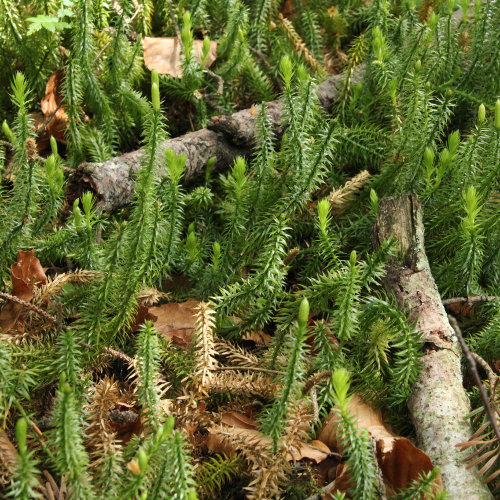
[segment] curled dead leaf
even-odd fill
[[[168,303],[155,307],[150,307],[148,312],[158,318],[154,321],[154,325],[158,332],[166,339],[177,345],[187,348],[190,344],[192,339],[196,323],[196,313],[200,303],[193,299],[189,299],[181,303]]]
[[[183,76],[181,55],[182,56],[180,41],[175,37],[144,37],[143,42],[143,55],[145,64],[148,69],[152,70],[156,69],[161,74],[167,74],[179,78]],[[205,63],[205,67],[209,67],[216,59],[217,42],[210,40],[210,49]],[[193,45],[193,49],[195,56],[201,63],[202,59],[202,54],[203,40],[194,40]]]
[[[367,429],[371,438],[375,441],[377,461],[382,472],[388,495],[398,490],[409,486],[412,481],[418,479],[420,475],[432,471],[434,467],[429,457],[406,438],[394,435],[390,429],[383,422],[381,412],[375,409],[362,400],[358,395],[354,394],[347,405],[351,414],[356,417],[358,427]],[[339,432],[339,418],[336,411],[332,410],[324,425],[318,433],[317,438],[335,450],[343,451],[340,441]],[[438,481],[439,489],[441,489],[441,479],[439,476]]]
[[[42,286],[46,281],[46,276],[39,259],[34,256],[36,250],[28,251],[18,250],[18,260],[11,266],[12,284],[12,294],[26,301],[30,301],[34,295],[33,288]]]
[[[68,116],[62,105],[63,98],[62,91],[62,84],[64,77],[64,71],[60,69],[53,72],[49,78],[46,86],[44,99],[43,97],[41,101],[41,108],[46,120],[55,112],[55,114],[51,120],[47,125],[46,130],[48,134],[54,136],[56,140],[62,143],[65,143],[65,134],[68,128]]]
[[[252,331],[247,333],[243,336],[242,340],[255,342],[253,343],[263,345],[267,345],[271,342],[272,338],[270,335],[261,330],[257,332]]]
[[[258,429],[258,423],[254,420],[242,414],[235,412],[228,412],[223,414],[221,421],[221,426],[210,428],[206,443],[209,450],[216,453],[223,453],[229,456],[236,456],[237,450],[232,444],[231,439],[224,439],[224,435],[236,435],[248,442],[256,446],[272,449],[272,442],[269,437],[261,433]],[[303,443],[286,456],[288,461],[299,461],[303,459],[308,459],[318,463],[326,459],[330,454],[330,450],[325,444],[316,441],[309,443]]]
[[[138,330],[143,325],[145,321],[154,321],[158,318],[151,313],[148,306],[140,304],[135,314],[135,318],[133,323],[128,329],[129,332],[134,332]]]
[[[228,426],[232,426],[245,429],[257,429],[258,425],[256,421],[248,417],[243,414],[235,412],[226,412],[222,414],[221,423]]]
[[[34,296],[34,288],[40,287],[46,283],[46,276],[39,260],[34,255],[36,250],[28,251],[24,251],[18,250],[18,260],[11,266],[12,294],[13,295],[29,303]],[[24,309],[22,305],[15,302],[9,301],[4,306],[0,314],[0,332],[7,333],[15,327]]]
[[[3,429],[0,429],[0,471],[5,471],[12,475],[13,470],[18,459],[18,454],[17,450],[8,437],[6,433]]]

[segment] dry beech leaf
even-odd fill
[[[253,331],[247,332],[243,335],[242,340],[252,342],[258,345],[268,345],[272,341],[272,337],[268,334],[263,331],[264,330],[260,330],[256,332]],[[241,324],[242,320],[240,317],[235,316],[231,316],[229,319],[237,324]]]
[[[346,492],[355,485],[352,482],[348,466],[344,463],[342,463],[337,465],[336,469],[335,482],[335,487],[332,493],[337,491]],[[350,498],[350,496],[347,497]]]
[[[34,256],[36,250],[28,251],[18,250],[18,259],[11,267],[12,283],[13,285],[12,294],[26,301],[30,301],[34,295],[33,289],[40,286],[46,282],[46,276],[39,259]]]
[[[253,332],[249,332],[243,336],[242,340],[247,341],[251,341],[255,343],[256,344],[267,345],[271,342],[272,338],[270,335],[262,331],[255,332],[251,331]]]
[[[182,69],[181,50],[181,45],[176,37],[167,37],[163,38],[155,37],[145,37],[143,40],[144,61],[147,68],[151,71],[155,69],[161,74],[167,74],[179,78],[183,75]],[[205,65],[205,67],[209,67],[216,59],[217,42],[210,40],[210,48]],[[193,45],[193,52],[201,63],[203,40],[194,40]]]
[[[28,114],[31,120],[31,128],[35,133],[45,124],[46,118],[44,114],[38,111],[34,111]],[[47,127],[36,139],[36,143],[38,154],[39,154],[47,150],[50,144],[50,135],[48,132]]]
[[[149,307],[141,304],[136,311],[135,316],[134,322],[128,329],[129,332],[134,332],[138,330],[143,325],[145,321],[154,321],[158,318],[151,313]]]
[[[181,303],[168,303],[158,306],[149,308],[149,313],[155,316],[154,326],[161,335],[166,339],[177,345],[187,348],[190,344],[192,339],[196,323],[197,316],[196,315],[200,302],[193,299],[189,299]]]
[[[258,423],[254,420],[250,418],[243,414],[235,412],[226,412],[222,414],[221,423],[228,426],[232,426],[240,428],[249,429],[257,429]]]
[[[46,130],[50,135],[54,136],[56,140],[62,143],[65,143],[65,134],[68,127],[68,117],[63,105],[57,109],[63,99],[61,89],[64,76],[64,71],[60,69],[52,73],[47,83],[45,91],[45,96],[41,101],[41,108],[46,120],[55,112],[54,116],[46,128]]]
[[[6,433],[3,429],[0,429],[0,471],[6,471],[12,473],[14,467],[17,462],[18,458],[18,454],[17,450],[8,437]]]
[[[349,411],[358,421],[358,427],[366,428],[376,443],[377,460],[383,475],[388,494],[400,489],[405,488],[422,474],[433,470],[433,466],[429,457],[421,450],[415,446],[406,438],[394,435],[383,423],[380,411],[376,410],[361,399],[358,395],[354,394],[348,404]],[[339,442],[338,429],[339,417],[336,412],[332,411],[316,437],[333,450],[343,452]],[[441,488],[441,477],[437,482]]]
[[[18,250],[18,260],[11,266],[12,294],[13,295],[27,302],[31,301],[34,296],[34,288],[39,287],[46,283],[46,276],[39,260],[34,255],[36,250],[28,251],[24,251]],[[23,306],[9,300],[4,306],[0,314],[0,331],[7,334],[16,324],[23,310]]]
[[[258,424],[255,420],[249,418],[243,414],[235,412],[227,412],[223,414],[221,421],[223,430],[229,434],[241,436],[247,443],[255,443],[255,445],[263,445],[272,450],[272,442],[270,438],[257,430]],[[299,461],[306,458],[318,463],[326,459],[330,453],[330,449],[323,443],[319,444],[315,441],[310,443],[302,443],[294,452],[287,455],[287,460],[292,461]],[[220,427],[216,428],[214,427],[209,429],[209,434],[206,441],[206,445],[210,451],[217,453],[223,453],[229,456],[234,456],[236,451],[230,440],[222,440],[220,434]]]

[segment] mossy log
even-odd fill
[[[215,157],[214,171],[221,171],[231,165],[237,156],[249,157],[255,144],[256,134],[256,122],[259,112],[259,105],[253,108],[241,110],[231,115],[213,117],[208,127],[165,141],[161,146],[161,150],[172,148],[179,154],[185,154],[187,158],[184,182],[188,183],[202,174],[209,159]],[[66,197],[70,204],[85,191],[93,191],[97,197],[100,210],[110,212],[126,205],[131,201],[134,189],[134,177],[139,169],[143,151],[139,149],[108,160],[102,163],[82,163],[69,178]],[[317,93],[322,106],[326,111],[339,96],[344,86],[345,75],[333,75],[318,86]],[[279,100],[267,103],[267,109],[278,143],[283,133],[283,107]],[[362,70],[358,70],[353,80],[357,81],[361,76]]]
[[[435,466],[439,467],[445,489],[453,500],[489,499],[493,497],[487,487],[477,478],[475,469],[467,469],[463,462],[464,458],[456,444],[469,440],[472,432],[468,417],[470,406],[462,381],[460,345],[449,322],[430,268],[424,246],[424,233],[422,205],[414,193],[385,198],[381,201],[373,235],[374,243],[376,247],[384,240],[392,236],[397,241],[398,254],[391,262],[384,286],[389,294],[395,297],[401,307],[410,312],[410,321],[415,321],[417,330],[422,333],[423,367],[419,378],[413,388],[408,407],[415,429],[419,447],[428,454]]]

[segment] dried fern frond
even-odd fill
[[[319,383],[327,379],[331,378],[332,371],[328,370],[323,370],[323,371],[315,373],[309,377],[304,385],[302,392],[305,396],[313,388]]]
[[[299,453],[300,446],[303,442],[308,441],[308,434],[311,432],[313,417],[310,406],[304,399],[299,401],[290,403],[288,414],[288,420],[285,428],[285,432],[281,443],[280,452],[286,457],[292,456],[293,457]]]
[[[230,444],[231,448],[241,454],[249,466],[253,479],[245,489],[247,492],[247,498],[251,500],[277,498],[279,498],[281,493],[281,485],[285,482],[289,468],[288,462],[281,460],[281,456],[273,454],[271,442],[265,439],[251,436],[241,433],[235,433],[227,432],[227,427],[222,427],[216,431],[221,441]]]
[[[218,373],[213,379],[210,386],[210,393],[217,393],[228,392],[236,394],[248,394],[267,399],[271,399],[276,396],[278,389],[278,384],[271,377],[255,373],[245,373],[233,371],[226,371],[228,372]]]
[[[332,191],[328,197],[329,202],[330,202],[333,212],[337,212],[346,206],[352,201],[353,195],[359,191],[370,177],[370,173],[366,170],[364,170],[346,182],[344,186],[336,190]]]
[[[473,451],[469,455],[464,458],[464,462],[469,462],[467,468],[479,467],[478,475],[485,484],[493,482],[499,478],[500,474],[500,444],[496,438],[491,427],[489,420],[486,420],[473,435],[469,441],[457,444],[462,448],[462,451],[472,449]]]
[[[165,300],[170,298],[170,295],[168,293],[162,292],[154,288],[147,287],[141,290],[136,296],[138,304],[146,306],[151,306],[157,303],[161,300]]]
[[[297,52],[303,56],[306,62],[310,65],[312,69],[316,70],[318,68],[319,64],[311,52],[296,31],[291,21],[286,18],[280,13],[279,16],[279,23],[282,30],[286,35],[294,47]]]
[[[194,351],[195,364],[193,378],[200,384],[201,388],[209,388],[214,378],[214,369],[217,367],[218,363],[214,356],[217,354],[215,348],[214,336],[213,331],[215,327],[215,313],[208,303],[201,302],[198,309],[196,326],[195,331],[195,353]]]
[[[229,445],[230,449],[234,450],[243,457],[248,464],[252,479],[246,488],[248,499],[255,500],[259,499],[282,498],[283,487],[287,484],[287,480],[292,471],[290,461],[300,455],[300,445],[308,439],[308,434],[311,430],[312,416],[308,404],[305,400],[290,403],[289,417],[286,424],[284,434],[279,442],[276,453],[273,453],[273,445],[270,439],[263,435],[253,435],[242,432],[232,432],[225,426],[211,428],[221,442]]]
[[[200,400],[200,394],[195,391],[183,388],[183,394],[178,397],[172,404],[170,411],[175,419],[176,427],[187,431],[194,428],[209,428],[219,423],[220,419],[218,415],[205,411],[206,406],[203,400]],[[191,433],[186,432],[187,436]]]
[[[17,461],[18,453],[16,449],[12,443],[9,439],[6,433],[3,429],[0,429],[0,485],[6,486],[10,482],[10,478],[14,470],[15,465]]]
[[[86,447],[91,449],[90,456],[95,459],[91,465],[94,467],[96,462],[103,454],[108,453],[116,446],[115,440],[116,434],[113,429],[110,421],[108,417],[110,411],[114,409],[120,401],[120,390],[117,382],[112,378],[105,376],[93,388],[89,403],[86,407],[88,425],[86,429],[86,437],[87,435]]]
[[[47,282],[42,286],[38,288],[35,287],[33,291],[34,295],[32,302],[35,305],[40,306],[46,304],[49,299],[60,292],[63,286],[69,283],[78,283],[83,284],[88,283],[97,277],[100,273],[95,271],[83,270],[79,270],[69,273],[58,274],[53,278],[47,278]]]
[[[215,346],[217,354],[226,358],[231,365],[245,367],[255,367],[259,366],[259,359],[258,357],[242,347],[222,339],[217,339]]]

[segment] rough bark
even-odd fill
[[[416,329],[423,334],[423,369],[417,382],[413,388],[408,407],[416,432],[418,444],[430,457],[434,465],[440,468],[444,487],[452,499],[492,499],[489,489],[476,477],[476,470],[466,468],[462,461],[463,456],[455,445],[468,440],[473,433],[467,416],[470,411],[469,402],[462,384],[461,361],[461,350],[453,330],[450,325],[437,288],[431,273],[424,246],[424,228],[422,220],[422,206],[415,194],[404,194],[398,197],[390,197],[382,200],[374,229],[374,246],[391,236],[397,240],[399,252],[391,263],[384,285],[388,293],[395,296],[400,305],[410,310],[411,320],[416,322]]]
[[[259,112],[259,105],[252,109],[245,109],[228,116],[213,117],[208,127],[164,142],[159,150],[173,149],[179,154],[184,153],[187,158],[184,182],[188,183],[204,171],[207,161],[212,157],[216,157],[215,171],[221,171],[233,162],[237,156],[249,156],[255,144],[256,132],[256,122]],[[110,212],[127,204],[131,201],[134,189],[134,177],[139,168],[143,151],[140,149],[108,160],[102,163],[82,163],[69,178],[67,190],[67,199],[70,203],[84,192],[89,190],[95,192],[101,210]],[[344,75],[333,75],[318,86],[317,93],[322,107],[327,110],[338,97],[343,87]],[[267,108],[275,135],[279,141],[283,133],[282,103],[278,100],[267,103]],[[360,79],[362,71],[358,71],[354,80]]]

